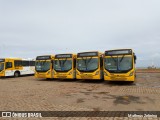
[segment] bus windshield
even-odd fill
[[[87,72],[92,71],[96,71],[94,70],[98,69],[98,58],[91,58],[93,57],[87,58],[83,58],[82,56],[82,58],[77,60],[77,69],[80,71],[84,72],[85,71],[89,71]]]
[[[3,69],[4,71],[4,63],[1,63],[0,61],[0,73]]]
[[[133,68],[132,61],[132,56],[128,56],[122,55],[124,56],[120,56],[114,57],[110,56],[109,58],[105,58],[105,69],[109,71],[115,73],[113,72],[117,73],[126,72],[132,69]]]
[[[68,71],[72,69],[72,60],[67,60],[67,58],[63,60],[54,60],[54,70],[63,72]]]
[[[49,70],[50,68],[50,66],[51,62],[49,61],[36,61],[35,68],[37,72],[45,72]]]

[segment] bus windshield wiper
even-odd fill
[[[62,72],[62,68],[63,68],[65,63],[67,60],[67,59],[66,57],[64,61],[63,59],[61,60],[60,61],[58,57],[58,59],[60,66]]]
[[[65,58],[65,60],[63,62],[63,68],[64,66],[64,65],[67,60],[67,58]]]
[[[41,63],[44,65],[45,64],[47,60],[45,60]]]
[[[116,61],[112,55],[111,56],[111,57],[114,61],[116,64]]]
[[[114,61],[117,67],[117,71],[119,69],[118,67],[118,65],[119,67],[118,62],[117,63],[116,60],[111,54],[111,57]],[[118,57],[117,55],[117,62],[118,61]]]
[[[61,71],[62,69],[62,63],[60,62],[63,62],[59,60],[59,57],[58,59]]]
[[[82,60],[84,61],[86,69],[87,69],[87,67],[86,58],[85,60],[82,56]]]
[[[62,71],[62,67],[64,67],[65,61],[66,63],[67,59],[66,57],[64,61],[62,59],[62,65],[63,65],[61,68]]]
[[[88,64],[91,60],[93,57],[90,57],[90,58],[87,63],[86,65],[87,71],[88,69]]]
[[[120,64],[124,58],[125,55],[124,54],[120,60]]]

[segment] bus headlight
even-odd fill
[[[134,72],[131,72],[129,76],[133,76]]]
[[[72,72],[73,71],[69,72],[69,75],[73,74],[72,73]]]
[[[1,74],[4,74],[4,71],[2,71]]]
[[[51,72],[49,71],[47,72],[48,76]]]
[[[79,75],[78,71],[76,71],[76,74]]]
[[[99,71],[98,71],[94,74],[97,75],[99,74]]]

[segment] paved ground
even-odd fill
[[[3,111],[160,111],[160,73],[137,73],[137,78],[134,84],[125,83],[109,82],[90,81],[70,80],[52,80],[38,79],[33,76],[27,76],[16,78],[0,78],[0,110]],[[110,118],[71,118],[70,116],[69,120],[75,119],[78,120],[82,120],[89,119],[87,120],[98,119],[109,119],[120,120],[124,119],[128,120],[133,119],[138,119],[136,118],[118,118],[114,117]],[[44,119],[51,119],[64,120],[67,118],[46,118]],[[38,118],[43,120],[44,118]],[[147,119],[146,117],[142,119]]]

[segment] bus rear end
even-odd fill
[[[53,64],[54,56],[50,55],[46,55],[44,56],[37,56],[35,64],[35,77],[38,78],[53,78]]]
[[[105,51],[104,58],[104,80],[109,81],[127,81],[134,82],[135,80],[135,65],[136,57],[131,49],[116,49],[118,50],[113,50]]]
[[[78,53],[77,56],[76,74],[76,78],[79,79],[97,80],[99,80],[103,79],[103,67],[102,54],[96,51],[97,52],[86,52]]]
[[[5,59],[0,59],[0,77],[4,77],[5,75]]]
[[[72,54],[57,54],[56,56],[55,54],[54,65],[53,64],[54,68],[53,70],[54,72],[54,78],[61,79],[75,79],[76,77],[76,73],[75,69],[76,63],[76,55]]]

